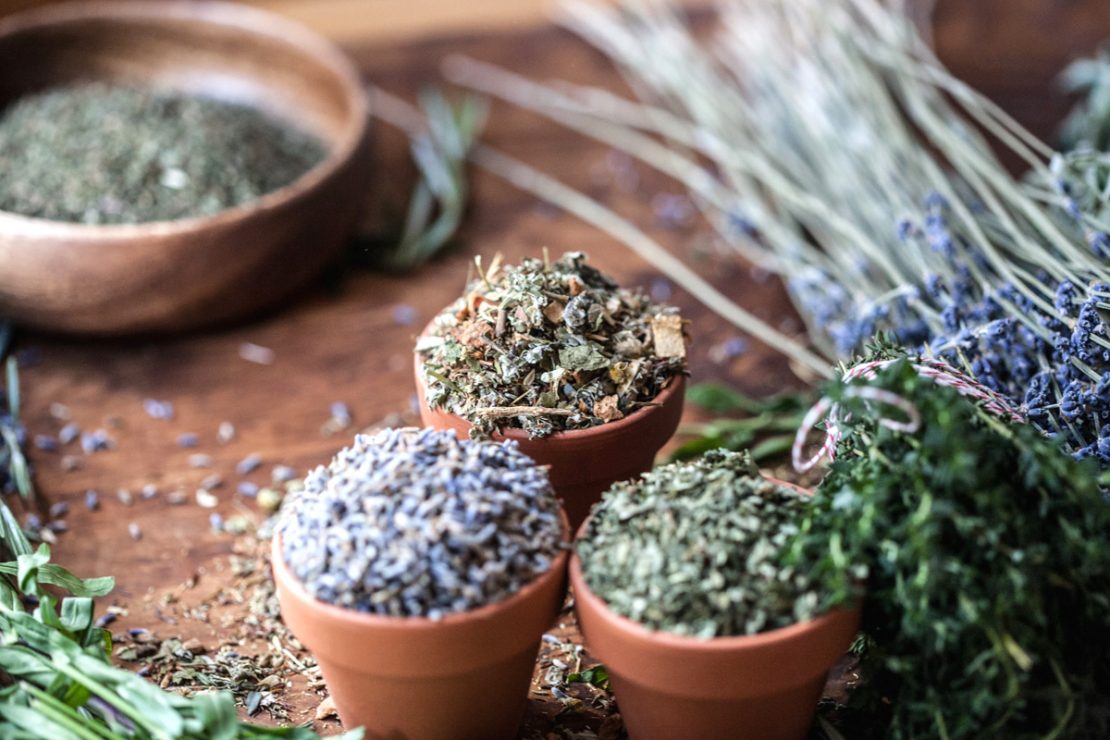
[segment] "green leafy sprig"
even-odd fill
[[[889,430],[875,421],[882,412],[834,385],[827,392],[841,404],[837,457],[818,489],[790,552],[798,565],[813,563],[811,577],[823,586],[826,607],[855,597],[854,578],[867,583],[860,650],[865,682],[851,697],[861,727],[852,727],[846,736],[1026,739],[1106,737],[1110,727],[1110,542],[1110,512],[1090,465],[1074,460],[1030,426],[1002,422],[959,393],[920,377],[906,362],[882,371],[876,384],[912,402],[921,414],[921,429],[912,434]]]

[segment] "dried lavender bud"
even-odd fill
[[[262,457],[256,453],[250,453],[236,464],[236,473],[241,476],[250,474],[261,466],[262,462]]]
[[[199,438],[197,434],[189,432],[178,435],[177,445],[182,448],[195,448],[199,442]]]
[[[172,403],[168,401],[164,401],[148,398],[143,401],[143,408],[150,418],[157,420],[173,420],[175,417],[175,411]]]
[[[68,421],[71,417],[70,409],[66,405],[59,402],[53,402],[49,408],[49,413],[52,418],[58,421]]]
[[[91,433],[84,433],[80,435],[80,443],[82,450],[85,454],[91,454],[96,452],[110,449],[115,446],[114,440],[102,429],[98,429]]]
[[[49,516],[53,519],[64,517],[69,512],[69,506],[67,502],[63,501],[59,501],[50,505],[49,510]]]
[[[441,312],[416,347],[422,359],[421,373],[429,405],[463,417],[473,425],[475,439],[509,427],[525,429],[531,437],[542,437],[557,431],[586,428],[622,418],[651,402],[685,366],[685,342],[677,309],[655,304],[643,292],[621,289],[612,280],[589,265],[583,253],[568,253],[555,263],[526,258],[517,268],[495,265],[468,286],[465,296]]]
[[[34,436],[34,445],[38,450],[48,452],[56,452],[59,448],[59,444],[57,439],[48,435],[39,434]]]
[[[230,421],[224,421],[219,424],[217,435],[217,439],[219,443],[226,444],[233,440],[236,435],[236,428]]]
[[[278,484],[290,481],[297,477],[297,473],[292,467],[284,465],[277,465],[272,470],[271,476],[273,483]]]
[[[254,343],[244,342],[239,346],[239,355],[243,360],[257,364],[266,365],[272,365],[276,358],[276,354],[272,349]]]
[[[279,528],[286,563],[314,597],[336,605],[382,615],[437,618],[503,600],[549,569],[561,547],[562,529],[558,504],[545,472],[513,444],[458,440],[451,431],[407,429],[386,429],[372,436],[357,435],[353,445],[339,452],[327,468],[320,466],[306,476],[305,489],[284,506]]]
[[[99,507],[100,504],[99,499],[99,493],[95,490],[90,489],[84,492],[84,501],[86,508],[90,511],[96,511]]]
[[[247,481],[241,481],[237,487],[237,492],[241,495],[248,497],[254,497],[258,494],[259,486],[253,482]]]
[[[133,496],[130,490],[121,488],[116,491],[117,499],[125,506],[132,506],[134,502]]]
[[[196,491],[195,496],[197,504],[203,508],[215,508],[219,503],[218,497],[206,490],[202,488]]]
[[[141,496],[145,501],[153,498],[158,494],[158,489],[156,485],[148,483],[143,486],[141,490]]]
[[[216,512],[212,512],[209,517],[210,528],[215,532],[219,532],[223,530],[224,521],[221,515]]]
[[[181,490],[170,491],[166,496],[166,502],[174,506],[184,505],[188,499],[187,495]]]
[[[191,468],[209,468],[212,464],[212,457],[203,453],[197,453],[189,456],[188,461]]]
[[[785,547],[797,530],[796,523],[805,505],[805,494],[761,478],[748,454],[714,450],[695,462],[666,464],[632,481],[615,484],[594,508],[584,538],[576,545],[586,583],[612,610],[652,629],[701,637],[747,635],[788,625],[814,616],[818,597],[804,577],[783,565]]]
[[[218,474],[214,473],[207,476],[201,481],[201,488],[207,491],[210,491],[223,486],[224,482],[223,478]]]
[[[75,422],[69,422],[62,427],[58,434],[58,439],[61,444],[68,445],[77,439],[81,434],[80,428]]]
[[[142,539],[142,531],[139,525],[134,522],[128,523],[128,530],[129,534],[132,539],[137,541]]]

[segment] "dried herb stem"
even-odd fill
[[[571,409],[553,408],[538,406],[509,406],[505,407],[484,407],[476,408],[471,412],[478,416],[490,419],[520,416],[570,416],[577,412]]]

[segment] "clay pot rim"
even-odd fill
[[[612,610],[604,599],[590,589],[582,572],[581,561],[576,549],[572,549],[568,567],[570,584],[576,600],[587,602],[596,612],[604,616],[611,626],[632,640],[651,641],[663,647],[694,653],[711,653],[723,651],[771,647],[794,640],[800,635],[822,628],[825,624],[834,620],[839,613],[860,608],[860,602],[838,605],[813,618],[771,630],[748,635],[737,635],[703,638],[652,629],[641,624]],[[812,495],[812,490],[768,476],[763,476],[769,481]],[[580,541],[593,515],[592,511],[577,531],[572,548]]]
[[[148,236],[198,232],[217,226],[247,223],[262,213],[275,211],[308,197],[352,161],[371,127],[369,98],[350,59],[334,44],[308,28],[271,12],[225,0],[174,1],[156,4],[136,3],[125,0],[94,0],[90,2],[71,2],[28,9],[0,20],[0,37],[71,23],[182,20],[238,30],[253,36],[279,42],[308,56],[342,88],[346,103],[351,108],[350,121],[339,136],[330,137],[311,132],[323,142],[327,152],[321,160],[286,185],[211,214],[163,220],[118,224],[87,224],[59,221],[0,210],[0,226],[13,234],[94,242],[110,238],[124,242]]]
[[[496,440],[505,440],[541,442],[551,442],[559,440],[586,440],[603,435],[618,434],[629,427],[639,423],[646,417],[659,411],[672,400],[676,393],[684,392],[688,371],[682,371],[671,378],[647,405],[620,419],[587,428],[558,431],[540,438],[531,438],[525,429],[517,428],[509,428],[495,432],[491,437]],[[452,416],[470,424],[468,420],[452,412],[443,409],[433,408],[427,402],[421,370],[423,362],[419,352],[414,352],[414,360],[416,381],[419,385],[419,398],[421,403],[437,413]]]
[[[570,552],[569,525],[561,506],[559,510],[562,525],[562,539],[559,552],[552,560],[549,569],[538,575],[507,598],[466,611],[449,613],[437,620],[426,617],[410,616],[386,616],[362,612],[328,603],[311,595],[286,564],[281,547],[281,537],[279,531],[273,534],[271,548],[271,566],[275,581],[282,581],[291,595],[307,607],[329,620],[345,622],[369,629],[404,632],[443,629],[483,620],[530,599],[548,580],[564,577]]]

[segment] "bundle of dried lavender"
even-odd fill
[[[470,283],[464,296],[440,313],[416,347],[424,362],[421,369],[428,404],[465,418],[474,425],[472,435],[480,437],[508,427],[524,428],[532,437],[543,437],[553,432],[585,428],[619,419],[650,403],[672,378],[684,371],[685,345],[681,320],[676,308],[655,304],[643,292],[619,288],[609,277],[587,264],[585,254],[572,251],[557,261],[526,259],[518,266],[501,267],[499,259]]]

